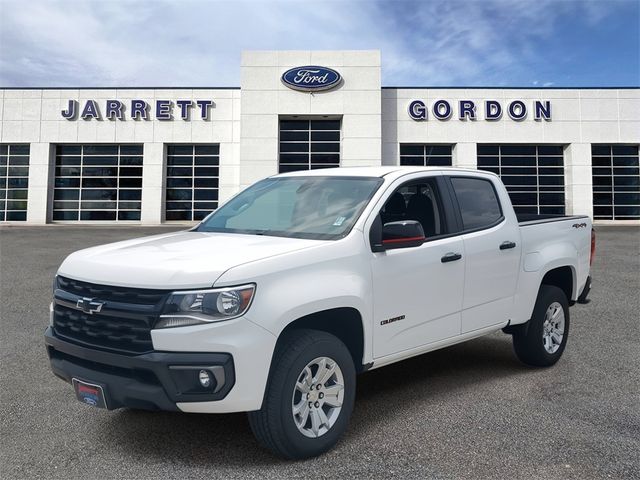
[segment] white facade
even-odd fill
[[[478,145],[491,144],[561,145],[563,149],[565,214],[593,214],[593,197],[592,145],[635,146],[637,167],[637,147],[640,142],[640,89],[560,89],[382,88],[380,53],[376,51],[254,51],[243,53],[241,61],[241,87],[234,89],[1,89],[0,143],[11,156],[10,146],[28,144],[28,190],[26,220],[14,223],[42,224],[53,221],[54,189],[56,182],[56,148],[61,145],[137,144],[143,147],[142,178],[139,224],[158,224],[165,221],[167,150],[168,145],[219,145],[218,201],[223,201],[240,189],[261,178],[278,173],[281,143],[279,125],[282,120],[340,120],[339,166],[399,165],[401,144],[451,145],[451,161],[454,166],[476,167]],[[280,79],[289,68],[316,64],[335,70],[342,76],[342,83],[334,89],[312,93],[290,89]],[[409,115],[408,106],[415,100],[423,101],[428,110],[426,120],[416,120]],[[451,118],[444,120],[436,119],[432,107],[437,100],[445,100],[452,108]],[[130,113],[135,99],[148,103],[149,119],[132,119]],[[512,101],[521,101],[529,111],[525,119],[511,119],[507,111]],[[486,100],[497,101],[504,111],[500,119],[485,120]],[[459,119],[460,101],[472,101],[477,109],[477,119]],[[123,106],[123,119],[107,118],[107,100],[118,100]],[[172,119],[157,119],[157,100],[171,102]],[[535,101],[550,103],[549,118],[535,119]],[[100,117],[83,119],[80,114],[90,100],[95,101]],[[193,100],[188,118],[183,119],[177,101]],[[78,115],[72,119],[63,118],[71,100],[77,101]],[[202,119],[197,100],[212,100],[207,117]],[[640,223],[630,214],[624,223]],[[5,196],[10,196],[10,187],[5,185]]]

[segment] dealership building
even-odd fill
[[[266,176],[288,171],[334,167],[397,165],[453,166],[492,171],[500,175],[518,212],[549,214],[589,214],[597,223],[640,224],[640,90],[636,88],[450,88],[382,86],[380,51],[250,51],[242,53],[239,88],[11,88],[0,90],[0,222],[14,224],[76,223],[145,224],[197,221],[241,189]]]

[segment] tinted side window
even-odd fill
[[[464,230],[476,229],[488,226],[498,221],[502,216],[500,205],[494,187],[490,181],[484,179],[464,177],[452,177],[451,180],[456,197],[460,208]]]

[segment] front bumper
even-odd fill
[[[58,338],[50,326],[45,333],[45,342],[52,370],[56,375],[70,384],[73,378],[102,386],[105,392],[107,408],[114,409],[125,407],[155,410],[180,410],[177,404],[183,402],[215,402],[223,400],[235,385],[235,369],[232,355],[228,353],[169,352],[155,351],[137,355],[125,355],[84,347]],[[213,380],[211,386],[205,389],[197,383],[197,374],[202,369],[210,372]]]
[[[233,320],[210,324],[151,330],[154,352],[137,355],[123,355],[80,346],[57,338],[51,328],[46,331],[45,338],[53,372],[67,381],[75,374],[89,383],[111,382],[116,388],[107,388],[107,397],[115,396],[108,408],[117,408],[119,404],[140,408],[148,408],[198,413],[228,413],[253,411],[261,408],[277,337],[244,316]],[[167,370],[169,365],[199,365],[204,361],[221,361],[231,367],[231,371],[225,370],[226,387],[210,397],[178,394],[173,381],[167,380]],[[149,371],[158,381],[148,382]],[[216,365],[207,362],[205,366]],[[225,352],[221,353],[205,353],[201,352]],[[115,394],[120,389],[123,393]]]

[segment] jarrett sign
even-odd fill
[[[157,100],[150,102],[139,99],[134,99],[126,102],[109,99],[100,104],[95,100],[86,100],[82,105],[76,100],[69,100],[66,110],[61,111],[62,117],[68,120],[76,120],[80,118],[87,120],[101,120],[105,119],[114,120],[124,120],[127,116],[131,119],[138,120],[151,120],[153,114],[157,120],[173,120],[175,115],[186,121],[191,119],[192,115],[196,115],[205,120],[209,118],[210,111],[215,105],[212,100]]]
[[[530,116],[537,121],[550,121],[552,117],[551,101],[545,100],[535,100],[528,104],[521,100],[513,100],[504,105],[496,100],[486,100],[482,102],[477,102],[470,100],[462,100],[455,102],[439,99],[428,105],[424,100],[412,100],[408,106],[408,113],[413,120],[420,121],[428,120],[430,114],[437,120],[444,121],[449,119],[455,115],[460,120],[476,120],[480,118],[489,121],[497,121],[506,113],[513,121],[522,121]]]

